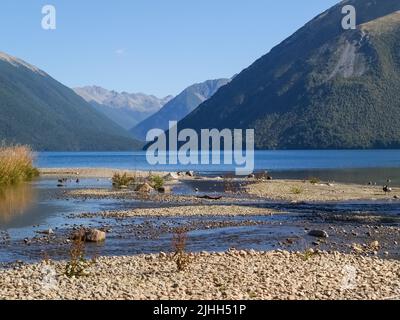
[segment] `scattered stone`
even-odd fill
[[[310,236],[320,238],[329,238],[329,236],[327,232],[322,230],[312,230],[307,234]]]
[[[364,250],[361,245],[357,244],[353,244],[352,247],[353,250],[357,253],[363,253],[364,251]]]
[[[54,231],[50,228],[51,229],[41,231],[37,231],[38,234],[51,235],[55,234],[54,233]]]
[[[172,259],[160,259],[155,255],[147,255],[111,257],[98,257],[88,272],[88,277],[69,278],[63,274],[65,261],[52,261],[52,267],[58,275],[54,279],[55,290],[42,290],[44,276],[43,271],[48,269],[46,262],[34,264],[15,264],[14,268],[0,269],[0,300],[4,299],[21,300],[25,299],[42,300],[52,299],[73,300],[151,300],[156,299],[167,300],[184,299],[186,295],[195,300],[232,300],[245,299],[266,300],[270,299],[279,300],[299,299],[316,300],[379,300],[398,297],[398,283],[392,279],[400,273],[400,262],[395,260],[383,260],[379,258],[337,253],[322,253],[315,259],[304,259],[304,252],[292,253],[286,251],[258,252],[240,255],[234,250],[222,255],[209,253],[205,255],[196,254],[191,261],[190,267],[183,273],[177,272],[176,262]],[[343,290],[343,266],[350,266],[357,271],[357,290]]]
[[[374,250],[379,250],[380,248],[380,243],[378,241],[374,241],[370,244],[370,248]]]
[[[172,172],[168,174],[163,178],[166,180],[179,180],[179,176],[178,173],[174,172]]]

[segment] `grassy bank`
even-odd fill
[[[33,154],[30,148],[26,146],[8,146],[0,145],[0,187],[16,184],[21,182],[28,181],[35,177],[39,174],[38,170],[33,166]]]

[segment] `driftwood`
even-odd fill
[[[197,198],[201,199],[214,200],[218,200],[222,199],[222,196],[213,196],[205,195],[203,196],[198,196]]]

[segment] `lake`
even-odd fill
[[[276,171],[289,170],[320,169],[369,168],[400,168],[400,150],[308,150],[306,151],[255,151],[255,166],[256,170],[272,170]],[[62,168],[73,167],[80,168],[84,167],[93,168],[97,167],[106,168],[165,171],[176,171],[189,170],[209,172],[213,171],[215,172],[234,171],[234,165],[161,165],[157,166],[149,165],[146,159],[146,155],[144,151],[137,152],[98,152],[94,153],[80,152],[43,152],[37,154],[36,165],[42,168]]]
[[[307,150],[297,151],[255,151],[255,171],[271,171],[276,178],[303,179],[311,177],[318,177],[325,180],[331,180],[342,182],[367,183],[371,181],[382,184],[389,178],[393,181],[393,185],[400,184],[400,150]],[[136,152],[43,152],[37,154],[35,166],[42,168],[105,168],[126,169],[150,171],[185,171],[192,170],[204,174],[220,174],[226,172],[234,172],[234,165],[160,165],[156,166],[148,164],[144,150]]]

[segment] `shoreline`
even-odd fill
[[[211,184],[218,183],[223,186],[225,198],[229,197],[238,199],[238,194],[241,193],[243,197],[251,198],[252,201],[261,199],[275,201],[283,201],[296,203],[303,202],[325,202],[358,201],[366,200],[371,201],[400,201],[400,188],[393,187],[391,192],[383,192],[383,186],[349,183],[324,182],[318,180],[314,182],[302,179],[287,179],[267,180],[245,177],[211,177],[206,175],[200,176],[190,176],[184,175],[178,176],[176,172],[155,171],[126,170],[103,168],[40,168],[39,171],[42,178],[58,179],[56,178],[81,179],[111,179],[113,174],[117,173],[121,174],[126,173],[134,177],[141,178],[147,177],[153,173],[164,177],[168,186],[173,186],[184,182],[197,190],[196,184],[200,181]],[[100,199],[109,198],[128,199],[132,198],[133,193],[129,190],[84,188],[84,190],[67,191],[72,198],[85,198]],[[155,201],[161,201],[169,196],[174,199],[175,195],[167,195],[161,196],[157,197],[153,197]],[[236,186],[236,192],[227,189],[233,185]],[[171,178],[171,174],[176,176]]]
[[[119,169],[105,168],[39,168],[40,175],[44,177],[56,178],[60,177],[69,178],[112,178],[113,174],[117,173],[122,174],[126,173],[132,175],[143,177],[148,176],[152,172],[162,175],[166,175],[170,172],[160,171],[152,171],[130,170]]]

